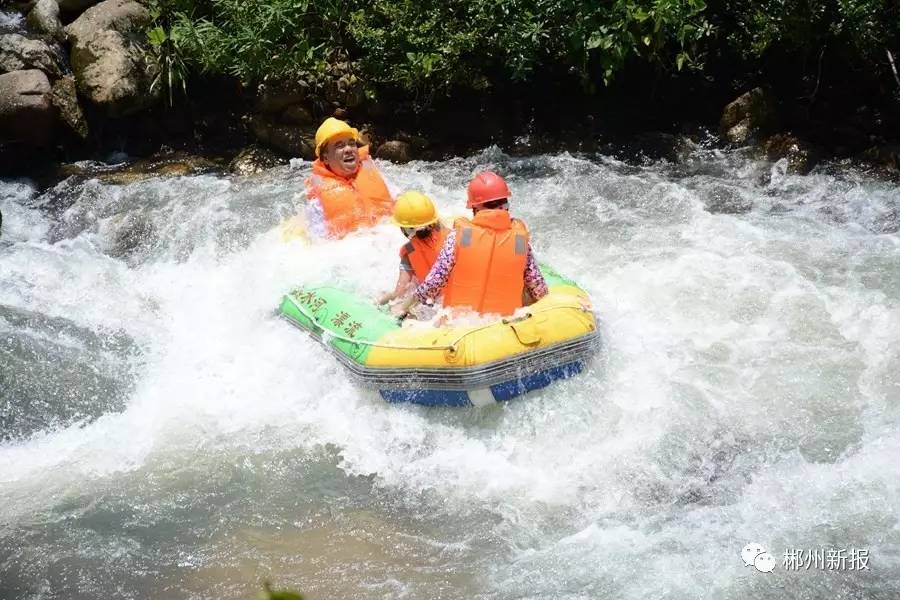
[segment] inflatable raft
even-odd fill
[[[285,295],[280,306],[281,316],[319,341],[349,370],[351,378],[363,386],[376,389],[386,401],[450,406],[485,405],[509,399],[579,373],[601,344],[588,295],[574,283],[546,267],[540,266],[549,287],[549,294],[537,302],[519,311],[520,315],[501,319],[486,324],[433,327],[426,324],[400,325],[395,318],[366,301],[335,287],[298,288]]]

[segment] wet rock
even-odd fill
[[[65,28],[65,32],[69,40],[73,45],[86,43],[88,39],[100,31],[110,30],[124,35],[131,34],[142,34],[145,27],[149,24],[151,19],[150,14],[144,6],[132,0],[106,0],[91,7]]]
[[[770,129],[774,123],[776,115],[775,103],[769,92],[760,87],[758,87],[743,94],[725,107],[720,122],[720,130],[724,138],[732,144],[744,145],[755,139],[758,135]]]
[[[295,104],[285,109],[281,114],[280,121],[287,124],[296,125],[309,125],[313,123],[313,116],[310,110],[299,104]]]
[[[804,175],[808,174],[819,161],[822,154],[821,150],[812,144],[804,141],[789,133],[780,133],[766,139],[761,146],[761,150],[769,161],[787,160],[787,173]]]
[[[24,70],[0,75],[0,139],[19,141],[32,146],[44,146],[49,142],[52,136],[54,117],[54,111],[50,100],[51,86],[46,74],[39,70]]]
[[[44,41],[33,39],[14,33],[0,35],[0,72],[6,73],[16,71],[38,69],[44,72],[49,78],[54,79],[62,76],[63,72],[57,60],[54,50]]]
[[[127,115],[138,111],[155,102],[157,94],[150,93],[151,83],[158,71],[158,67],[143,47],[136,43],[150,21],[150,14],[143,6],[130,0],[107,0],[90,8],[64,30],[72,44],[71,61],[79,91],[93,103],[103,108],[112,116]]]
[[[424,150],[429,145],[429,141],[425,137],[401,131],[397,131],[394,137],[394,139],[404,142],[410,145],[413,150],[418,152]]]
[[[137,161],[120,170],[114,172],[103,174],[98,177],[101,181],[108,183],[128,183],[158,176],[179,176],[196,175],[220,171],[222,166],[206,158],[177,152],[168,156],[147,158]]]
[[[390,140],[381,144],[377,149],[375,154],[376,158],[388,160],[397,163],[406,163],[413,159],[412,152],[412,147],[409,143],[398,140]]]
[[[38,0],[27,16],[27,22],[29,27],[34,31],[38,33],[49,35],[55,38],[63,36],[63,26],[60,20],[60,7],[56,0]]]
[[[721,185],[715,185],[700,191],[700,196],[708,212],[716,214],[741,214],[749,212],[752,208],[752,202],[741,194],[739,189]]]
[[[76,177],[80,179],[96,179],[106,184],[125,185],[155,177],[196,175],[222,171],[222,165],[210,159],[181,152],[176,152],[166,155],[156,156],[136,161],[123,166],[110,167],[93,163],[73,163],[62,165],[58,171],[60,177]]]
[[[81,139],[87,139],[88,133],[88,124],[78,100],[77,96],[75,80],[73,76],[65,76],[54,82],[50,96],[51,102],[57,110],[60,120],[67,125],[70,130]]]
[[[255,115],[250,118],[250,128],[254,136],[262,143],[295,157],[300,157],[310,160],[314,159],[314,132],[305,131],[293,125],[286,125],[275,121],[262,115]]]
[[[139,212],[129,212],[124,214],[117,215],[110,219],[109,225],[114,231],[111,246],[107,248],[108,254],[115,258],[125,258],[137,254],[145,254],[151,251],[159,242],[160,237],[157,232],[152,219],[149,215]]]
[[[287,108],[293,105],[298,104],[306,100],[308,95],[308,86],[305,82],[297,81],[297,82],[273,84],[269,83],[260,85],[257,92],[257,98],[255,106],[256,112],[267,114],[281,113]]]
[[[228,171],[237,175],[246,176],[257,174],[276,167],[286,164],[288,162],[270,150],[257,146],[252,146],[242,150],[231,162],[228,167]]]
[[[697,149],[697,144],[684,135],[676,135],[668,133],[651,131],[637,134],[630,139],[626,146],[626,153],[635,158],[644,158],[652,160],[665,160],[676,163],[684,162],[691,153]]]
[[[874,146],[863,152],[859,158],[861,161],[873,167],[885,175],[890,176],[895,176],[900,175],[900,145],[884,145],[882,146]]]

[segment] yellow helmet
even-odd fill
[[[418,228],[425,227],[438,221],[438,214],[433,202],[428,196],[416,191],[406,191],[398,196],[394,208],[392,221],[397,225],[404,228]]]
[[[359,133],[357,129],[350,127],[348,123],[330,116],[318,128],[315,135],[315,153],[316,157],[320,156],[321,147],[331,139],[342,134],[350,134],[355,141],[359,141]]]

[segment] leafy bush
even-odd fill
[[[186,77],[186,70],[232,75],[249,86],[267,79],[302,79],[316,86],[329,77],[330,65],[349,62],[369,87],[370,96],[387,87],[428,100],[456,86],[480,91],[496,82],[532,82],[544,73],[574,75],[588,92],[611,82],[632,64],[651,65],[661,74],[704,69],[707,54],[728,46],[749,63],[776,49],[796,54],[818,52],[827,43],[866,64],[884,63],[885,50],[900,39],[900,9],[894,0],[740,0],[708,6],[704,0],[360,0],[201,0],[156,0],[160,12],[150,37],[164,68],[170,88]]]

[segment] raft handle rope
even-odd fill
[[[443,350],[456,353],[458,344],[466,337],[470,335],[496,325],[496,323],[487,324],[465,332],[448,345],[433,345],[427,346],[419,345],[389,344],[356,339],[336,333],[323,326],[320,321],[303,306],[296,301],[291,294],[285,294],[293,306],[315,326],[323,331],[324,337],[336,339],[350,343],[356,346],[365,345],[378,348],[408,350]],[[590,307],[581,303],[573,304],[558,305],[527,313],[521,317],[508,320],[504,318],[501,322],[505,324],[527,320],[535,314],[547,312],[563,308],[571,308],[587,313],[591,313]]]

